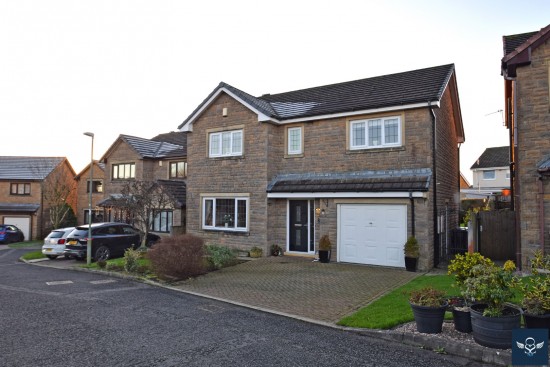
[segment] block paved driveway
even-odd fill
[[[310,259],[285,256],[262,258],[210,273],[200,277],[175,284],[175,288],[191,292],[290,315],[305,319],[333,323],[350,314],[391,290],[406,283],[421,274],[391,268],[333,263],[326,264],[315,262]]]

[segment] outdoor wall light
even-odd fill
[[[318,207],[316,208],[315,209],[315,214],[318,218],[320,216],[322,212],[320,208]]]

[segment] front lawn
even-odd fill
[[[43,243],[43,240],[38,240],[34,241],[18,242],[9,244],[8,247],[11,248],[15,249],[20,248],[35,247],[39,246],[41,247]]]
[[[389,329],[398,325],[415,320],[414,319],[411,308],[408,301],[410,291],[428,286],[445,291],[447,295],[459,295],[459,289],[451,286],[454,282],[454,277],[446,275],[424,275],[414,279],[410,282],[396,289],[365,307],[354,314],[346,317],[339,321],[338,325],[358,328]]]
[[[39,251],[32,251],[24,254],[21,258],[24,260],[33,260],[37,259],[46,258],[46,256],[42,254],[41,250],[37,250]]]

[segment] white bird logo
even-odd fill
[[[544,341],[539,343],[536,343],[535,339],[531,337],[527,337],[524,344],[516,341],[516,343],[519,349],[524,349],[526,354],[530,357],[532,357],[535,353],[536,355],[536,349],[541,349],[544,345]]]

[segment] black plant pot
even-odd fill
[[[550,314],[537,315],[528,313],[523,313],[523,317],[525,326],[527,328],[541,328],[541,329],[545,328],[547,329],[549,334],[549,339],[550,337]]]
[[[405,266],[407,271],[415,272],[417,267],[417,258],[410,257],[406,257],[405,255]]]
[[[439,307],[433,307],[421,306],[410,303],[415,320],[418,332],[423,333],[441,333],[444,317],[448,304],[446,303]]]
[[[322,263],[329,263],[330,261],[331,254],[331,250],[319,250],[319,261]]]
[[[468,333],[472,332],[471,315],[470,311],[468,309],[467,311],[459,310],[453,308],[452,312],[455,328],[455,330],[460,331],[458,332]]]
[[[519,310],[509,307],[505,308],[505,316],[493,317],[483,316],[483,312],[487,305],[483,304],[475,304],[471,306],[471,320],[474,340],[480,345],[492,348],[507,349],[512,348],[512,333],[513,329],[520,328],[521,322],[521,315]]]

